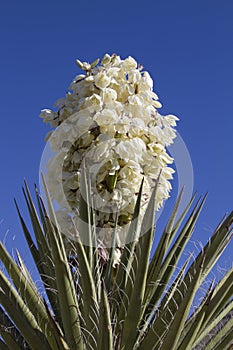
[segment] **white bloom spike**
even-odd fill
[[[131,56],[122,60],[120,56],[105,54],[101,61],[97,60],[90,64],[76,60],[77,65],[86,73],[76,76],[70,86],[71,91],[63,98],[57,101],[58,112],[47,109],[42,110],[41,115],[45,122],[58,128],[50,135],[51,147],[57,153],[48,163],[47,183],[52,197],[63,208],[78,211],[81,193],[80,182],[80,177],[83,161],[91,181],[93,206],[96,211],[96,221],[101,233],[99,237],[105,245],[109,245],[111,241],[111,235],[110,230],[114,227],[113,212],[118,207],[118,214],[119,235],[123,238],[125,226],[130,223],[142,179],[144,177],[144,184],[142,200],[142,216],[156,180],[160,174],[157,196],[157,209],[161,207],[165,199],[169,197],[171,186],[170,181],[174,170],[167,165],[174,161],[166,152],[166,147],[171,144],[176,136],[175,128],[178,118],[172,115],[161,116],[157,109],[161,107],[157,94],[153,90],[153,81],[149,73],[143,70]],[[56,169],[56,164],[60,163],[63,156],[63,168]],[[62,186],[58,187],[56,177],[62,178]],[[66,197],[69,208],[63,204]]]

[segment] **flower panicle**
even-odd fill
[[[130,56],[123,60],[117,55],[105,54],[101,60],[97,59],[93,63],[89,63],[76,60],[77,65],[84,71],[74,78],[65,97],[58,100],[55,104],[57,111],[43,109],[40,116],[56,130],[49,135],[49,141],[56,154],[48,163],[48,181],[52,196],[64,209],[66,200],[71,209],[78,209],[81,195],[80,180],[82,164],[85,158],[85,167],[91,175],[91,184],[93,192],[93,204],[95,208],[97,224],[100,228],[114,227],[114,216],[111,211],[113,207],[117,206],[119,211],[118,222],[120,228],[131,222],[137,196],[142,179],[144,178],[142,208],[145,208],[150,194],[159,176],[159,184],[157,192],[157,209],[161,207],[164,200],[168,198],[171,187],[170,181],[173,177],[174,170],[169,166],[173,161],[166,149],[173,141],[176,136],[175,126],[178,119],[175,115],[161,116],[157,110],[162,106],[158,99],[158,95],[153,91],[153,80],[148,72]],[[56,184],[57,169],[56,164],[64,157],[62,172],[63,194],[59,193]],[[64,152],[64,144],[69,145],[68,150]]]

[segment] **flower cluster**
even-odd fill
[[[132,219],[135,205],[141,182],[144,177],[141,216],[147,203],[153,187],[159,178],[156,196],[157,209],[161,207],[164,200],[169,197],[171,186],[170,181],[175,170],[168,166],[174,161],[166,152],[166,147],[172,143],[176,135],[174,127],[178,118],[172,115],[162,116],[157,112],[161,105],[157,96],[153,91],[153,82],[149,74],[131,56],[123,60],[115,54],[111,56],[106,54],[100,63],[96,61],[91,64],[77,60],[77,64],[85,72],[75,77],[65,97],[56,102],[57,112],[46,109],[42,110],[41,117],[55,129],[49,134],[48,138],[52,148],[56,153],[48,163],[48,172],[47,181],[52,198],[57,201],[61,208],[66,208],[67,201],[72,211],[79,211],[80,196],[82,190],[80,185],[81,169],[85,168],[91,183],[92,204],[96,215],[96,223],[99,230],[99,238],[105,245],[109,245],[111,240],[111,229],[115,223],[116,210],[118,214],[118,223],[119,230],[124,228]],[[57,186],[59,178],[62,182],[62,187]],[[57,164],[62,163],[61,172]]]

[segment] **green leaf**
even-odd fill
[[[147,332],[150,326],[150,325],[157,316],[157,315],[162,313],[166,308],[169,302],[173,297],[183,279],[185,271],[190,261],[191,256],[189,256],[189,257],[184,264],[170,287],[163,298],[160,305],[156,305],[156,311],[153,309],[150,315],[147,315],[147,317],[141,321],[140,333],[139,333],[137,341],[137,344],[139,344],[141,340]]]
[[[82,172],[81,171],[80,185],[81,191],[79,209],[79,222],[78,226],[79,234],[85,243],[85,249],[87,257],[91,270],[93,270],[93,244],[92,229],[93,225],[91,205],[90,182],[87,177],[86,169],[85,166]]]
[[[199,344],[208,334],[211,334],[214,328],[223,321],[224,317],[226,317],[228,313],[232,310],[233,306],[233,301],[232,301],[216,316],[214,316],[211,318],[209,323],[207,327],[204,322],[202,325],[201,329],[198,333],[196,338],[194,344],[195,345]],[[209,309],[211,309],[212,305],[208,305]]]
[[[34,205],[30,205],[32,202],[28,187],[25,193],[24,191],[25,200],[26,200],[34,231],[37,242],[39,248],[37,249],[36,245],[35,245],[27,227],[22,217],[16,201],[15,202],[16,207],[21,224],[25,237],[32,255],[35,263],[39,272],[45,288],[49,300],[52,306],[58,320],[60,319],[60,315],[58,305],[58,300],[54,291],[56,291],[56,284],[54,280],[54,276],[55,274],[54,269],[54,265],[51,256],[51,250],[45,237],[38,218]],[[29,199],[27,198],[26,193],[29,195]]]
[[[100,313],[99,328],[98,344],[97,349],[100,350],[113,350],[113,332],[111,322],[110,309],[106,290],[104,286],[102,284],[101,293]]]
[[[0,339],[0,350],[10,350],[8,346]]]
[[[229,333],[222,339],[221,340],[217,345],[218,346],[215,346],[214,350],[232,350],[232,346],[233,332],[233,325],[230,332],[229,330]]]
[[[220,346],[220,348],[221,350],[232,344],[232,337],[231,339],[227,338],[227,341],[225,337],[227,337],[230,333],[232,336],[233,324],[233,320],[232,316],[231,319],[227,322],[226,322],[224,326],[220,329],[213,335],[211,335],[211,339],[209,343],[205,346],[205,350],[211,350],[215,349],[216,346]],[[224,340],[225,338],[225,345],[223,346],[222,347]]]
[[[154,232],[155,212],[156,198],[157,184],[154,189],[145,213],[142,223],[141,232],[145,234],[140,236],[138,244],[136,246],[136,259],[138,263],[138,267],[136,271],[135,279],[134,284],[131,295],[129,295],[129,303],[125,320],[123,325],[121,346],[127,349],[132,349],[134,345],[137,335],[138,329],[137,329],[141,316],[143,302],[146,285],[147,276],[149,263],[150,253],[153,241]]]
[[[128,277],[129,277],[132,266],[132,263],[134,255],[135,247],[137,243],[139,234],[139,215],[140,211],[142,194],[144,180],[143,178],[140,188],[135,207],[132,220],[127,234],[126,242],[129,242],[124,248],[121,259],[120,266],[117,273],[115,286],[120,290],[125,288],[127,284]]]
[[[229,242],[231,237],[232,237],[232,232],[230,229],[233,222],[233,212],[231,212],[228,216],[217,229],[212,236],[209,241],[205,246],[203,250],[206,256],[205,264],[204,269],[203,279],[206,277],[217,261],[221,255],[223,251]],[[201,252],[196,259],[196,261],[200,261],[201,259]],[[193,268],[194,270],[194,265]]]
[[[150,263],[148,275],[148,283],[149,283],[157,278],[154,277],[157,276],[160,269],[161,264],[169,247],[168,245],[169,241],[171,242],[170,236],[171,236],[173,229],[174,223],[176,218],[177,210],[178,212],[180,202],[182,197],[183,192],[182,190],[178,197],[173,209],[170,217],[161,237],[159,242],[152,259]],[[145,294],[148,294],[148,290],[147,293]]]
[[[196,291],[200,285],[201,276],[203,271],[203,262],[205,258],[204,256],[201,265],[197,266],[197,269],[195,275],[193,275],[190,283],[187,287],[183,300],[179,308],[176,312],[163,341],[163,343],[160,350],[166,350],[168,349],[175,350],[184,325],[186,319],[190,310]],[[189,277],[190,279],[190,274]]]
[[[134,273],[132,268],[132,264],[135,256],[135,247],[138,241],[139,231],[139,217],[144,179],[143,178],[140,188],[133,214],[133,218],[130,224],[127,234],[126,242],[130,242],[124,246],[122,254],[120,263],[117,269],[116,276],[112,288],[112,307],[111,309],[112,315],[115,319],[121,308],[121,316],[119,316],[119,320],[124,314],[124,308],[119,306],[121,306],[128,301],[125,298],[125,291],[128,283],[128,279],[131,280]],[[123,299],[125,299],[123,303],[122,302]]]
[[[118,239],[117,235],[118,219],[118,211],[116,214],[114,228],[113,232],[111,245],[110,249],[109,258],[107,262],[106,271],[104,276],[105,284],[106,289],[109,291],[111,290],[111,286],[113,279],[113,275],[114,271],[112,270],[115,270],[113,266],[114,264],[114,259],[115,251],[118,247],[118,243],[117,245]]]
[[[55,275],[57,287],[60,309],[63,325],[64,330],[67,342],[71,350],[83,350],[83,343],[81,333],[80,322],[79,317],[80,313],[76,295],[75,287],[73,281],[72,276],[68,262],[65,254],[65,250],[61,236],[58,227],[54,227],[48,217],[46,217],[47,227],[47,231],[49,238],[52,251],[55,268]]]
[[[197,323],[197,319],[202,319],[203,314],[207,313],[206,312],[207,306],[208,306],[213,292],[214,280],[210,283],[210,285],[201,302],[194,312],[191,315],[186,322],[184,326],[183,331],[180,338],[180,344],[184,339],[184,338],[193,326],[193,324],[195,324]],[[200,329],[202,329],[201,326]],[[199,328],[198,331],[199,333]]]
[[[40,327],[47,337],[50,344],[53,345],[54,343],[51,331],[43,301],[43,300],[36,287],[32,280],[28,280],[27,277],[23,273],[23,272],[19,267],[13,260],[6,250],[0,241],[0,258],[5,266],[13,282],[17,289],[18,294],[20,295],[25,302],[27,306],[35,316]]]
[[[35,207],[26,181],[25,182],[25,188],[26,190],[23,189],[24,196],[26,201],[34,232],[37,244],[40,257],[40,259],[42,259],[47,256],[46,255],[51,253],[48,243],[46,239],[45,234],[42,227]],[[21,221],[23,224],[23,220],[21,216],[18,208],[16,203],[17,210]],[[25,226],[27,225],[22,225]]]
[[[169,246],[171,243],[173,238],[176,234],[182,222],[180,218],[174,228],[174,224],[176,217],[177,213],[183,193],[183,191],[182,190],[178,197],[173,209],[170,217],[159,242],[152,259],[150,263],[148,277],[148,284],[152,281],[157,280],[157,277],[163,260],[165,256],[168,251]],[[195,196],[193,196],[182,214],[182,218],[184,217],[194,200]]]
[[[189,282],[185,284],[182,282],[175,292],[172,299],[168,303],[168,304],[162,313],[158,314],[158,316],[143,340],[140,346],[140,350],[145,350],[160,344],[160,350],[166,350],[168,349],[175,350],[182,332],[183,327],[193,301],[196,291],[200,285],[200,281],[203,270],[203,260],[201,264],[196,266],[196,269],[193,275],[190,275],[189,270],[186,272],[186,276],[189,276]]]
[[[3,307],[6,311],[14,323],[25,338],[27,342],[33,350],[49,350],[50,348],[45,336],[42,331],[37,322],[33,314],[29,309],[17,292],[10,283],[2,272],[0,270],[0,301]],[[53,348],[56,349],[56,347]]]
[[[184,350],[191,349],[193,345],[199,331],[202,325],[203,320],[205,316],[206,311],[208,307],[210,296],[209,294],[209,296],[194,319],[193,320],[193,321],[190,328],[189,328],[177,350]]]
[[[214,319],[217,315],[221,309],[223,309],[228,302],[232,295],[233,287],[232,280],[233,282],[233,268],[231,268],[221,280],[216,287],[215,287],[211,298],[209,307],[204,320],[203,323],[203,328],[204,328],[209,324],[210,320]],[[219,307],[220,305],[220,309],[219,311]]]
[[[58,350],[70,350],[70,349],[67,344],[62,333],[62,332],[50,311],[45,301],[45,305],[49,320],[53,330],[53,334],[55,338]]]
[[[10,319],[4,310],[0,306],[0,332],[5,333],[3,332],[7,332],[14,340],[18,345],[18,346],[22,348],[25,343],[25,341],[22,335],[15,326]],[[5,339],[4,335],[2,335],[3,339]],[[6,342],[7,344],[7,341]]]
[[[18,344],[12,336],[12,334],[8,331],[10,330],[3,330],[3,328],[0,324],[0,334],[1,336],[4,340],[7,346],[6,349],[7,349],[22,350]],[[0,342],[0,350],[2,344]]]
[[[192,234],[194,229],[195,224],[201,211],[205,201],[206,196],[202,201],[198,207],[199,201],[195,206],[187,220],[184,226],[179,234],[170,250],[167,254],[165,258],[160,267],[161,268],[156,267],[153,274],[151,274],[151,280],[147,281],[146,299],[144,304],[147,308],[144,307],[145,311],[144,318],[146,315],[150,315],[157,304],[175,270],[182,253]]]
[[[117,322],[116,327],[116,333],[120,332],[122,322],[125,316],[125,311],[127,308],[129,297],[128,297],[131,293],[133,282],[135,278],[134,270],[136,266],[133,266],[134,258],[136,261],[135,248],[137,243],[138,245],[139,229],[139,216],[144,178],[142,181],[134,210],[133,219],[130,224],[127,234],[126,242],[130,242],[124,246],[120,264],[118,268],[116,277],[115,282],[113,285],[112,294],[112,304],[111,311],[114,322]]]
[[[98,335],[98,326],[97,328],[98,320],[98,303],[96,289],[94,280],[92,274],[91,268],[85,251],[82,242],[79,240],[73,244],[77,255],[78,261],[78,267],[80,276],[81,292],[82,303],[80,306],[80,308],[84,324],[85,324],[86,336],[85,335],[86,341],[90,347],[96,347],[96,339]]]

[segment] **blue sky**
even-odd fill
[[[41,109],[52,106],[55,100],[64,95],[72,78],[79,72],[74,59],[92,61],[106,53],[116,53],[123,57],[132,55],[149,71],[154,81],[154,89],[158,94],[163,105],[162,114],[172,113],[181,118],[177,129],[185,142],[191,156],[194,172],[194,189],[202,194],[209,190],[209,197],[200,219],[194,239],[206,241],[222,216],[232,209],[233,184],[232,179],[232,133],[233,127],[232,112],[233,74],[233,3],[229,0],[165,1],[146,1],[140,2],[119,0],[115,2],[105,1],[39,1],[2,1],[0,14],[1,66],[0,94],[1,100],[0,154],[1,164],[0,187],[0,237],[13,247],[20,247],[21,252],[26,249],[13,202],[15,196],[25,213],[21,189],[25,177],[32,189],[34,182],[38,183],[39,165],[44,145],[44,138],[48,129],[38,116]],[[228,251],[224,257],[228,264],[232,259]]]

